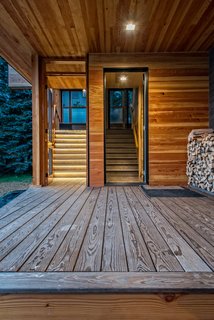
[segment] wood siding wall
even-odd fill
[[[89,68],[89,106],[88,110],[89,124],[89,174],[89,186],[104,186],[104,109],[103,102],[104,98],[103,83],[103,72],[102,68],[97,69]]]
[[[99,148],[96,140],[96,145],[99,149],[95,158],[89,161],[95,164],[98,158],[98,153],[103,165],[103,151],[102,140],[104,144],[103,137],[100,130],[104,131],[103,120],[103,111],[104,109],[103,100],[103,75],[102,68],[121,67],[149,67],[149,183],[153,185],[185,185],[187,181],[186,174],[186,155],[187,139],[188,135],[192,129],[208,127],[208,54],[180,54],[94,54],[89,56],[89,60],[90,70],[100,69],[89,76],[89,92],[90,126],[99,126]],[[104,165],[99,166],[99,186],[104,176]],[[91,175],[96,176],[96,170],[93,174],[94,167],[90,168]],[[96,114],[92,115],[92,111],[96,104]],[[92,146],[92,154],[94,146],[90,144],[90,149]]]
[[[210,51],[209,56],[209,92],[209,123],[210,127],[214,129],[214,49],[213,47]]]
[[[192,129],[205,128],[208,126],[208,82],[207,69],[191,68],[191,64],[187,68],[157,69],[152,69],[149,73],[149,173],[149,183],[152,185],[181,185],[187,183],[186,171],[187,151],[187,141],[188,135]]]

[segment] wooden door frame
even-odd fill
[[[108,103],[106,103],[107,99],[106,100],[107,95],[106,80],[106,73],[115,72],[121,73],[122,72],[129,73],[140,72],[144,74],[144,79],[142,79],[144,93],[143,91],[143,97],[144,101],[143,106],[143,137],[144,135],[143,144],[143,171],[144,173],[143,178],[143,182],[139,184],[148,184],[149,182],[149,115],[149,108],[148,93],[149,73],[149,69],[146,67],[129,67],[125,68],[117,67],[119,68],[114,68],[108,67],[110,68],[103,68],[104,98],[103,96],[104,102],[104,183],[106,186],[106,128],[106,122],[105,120],[107,116],[108,110]]]

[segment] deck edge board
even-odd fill
[[[47,293],[126,293],[210,293],[214,294],[214,274],[209,272],[146,272],[144,273],[138,272],[57,272],[2,272],[0,275],[0,294]]]

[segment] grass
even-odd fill
[[[30,174],[23,174],[19,175],[15,174],[6,174],[8,175],[4,175],[0,177],[0,183],[14,182],[18,182],[31,183],[32,179],[32,175]]]

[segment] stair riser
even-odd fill
[[[86,178],[86,173],[64,173],[66,172],[60,173],[55,173],[55,171],[53,175],[54,177],[69,178]]]

